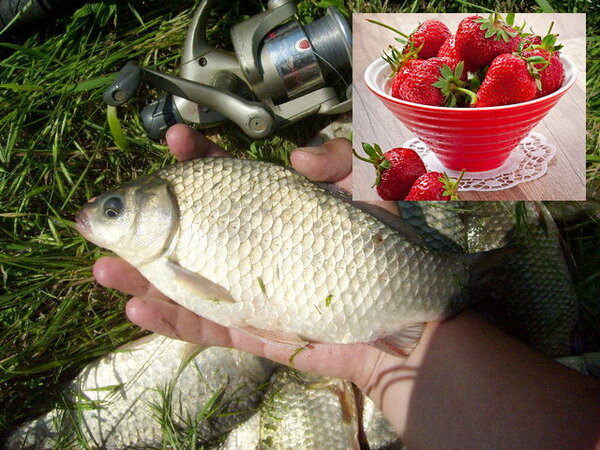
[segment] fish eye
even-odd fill
[[[119,216],[123,212],[124,206],[122,200],[118,197],[110,197],[105,201],[103,205],[103,209],[105,216],[111,218],[115,218]]]

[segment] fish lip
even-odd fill
[[[76,223],[75,227],[80,234],[87,238],[92,234],[91,226],[89,221],[89,217],[86,211],[86,207],[84,207],[75,218]]]

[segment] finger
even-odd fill
[[[395,202],[388,201],[384,201],[378,200],[380,201],[369,201],[368,203],[375,205],[392,213],[396,215],[400,215],[400,212],[398,206]]]
[[[116,257],[105,257],[98,258],[93,268],[93,273],[98,283],[105,287],[116,289],[128,294],[136,296],[145,296],[170,301],[169,299],[156,288],[132,266],[120,258]]]
[[[347,139],[339,138],[324,143],[321,147],[306,147],[297,149],[292,152],[290,159],[293,167],[313,181],[318,181],[331,182],[336,184],[347,191],[352,193],[352,154],[351,143]],[[371,203],[376,205],[395,214],[400,214],[397,205],[393,202],[376,201]]]
[[[228,347],[232,345],[227,328],[200,317],[192,312],[174,303],[166,303],[149,297],[134,297],[126,304],[126,314],[130,321],[144,328],[170,337],[195,343]]]
[[[203,156],[231,156],[214,143],[195,130],[184,124],[175,124],[168,129],[166,135],[166,140],[170,150],[180,162],[182,161]]]
[[[126,304],[126,314],[130,321],[146,329],[169,337],[199,344],[231,347],[270,359],[281,364],[290,365],[298,369],[326,376],[331,376],[357,381],[365,378],[364,367],[370,367],[366,363],[377,360],[378,350],[365,344],[348,344],[344,345],[324,344],[310,344],[305,347],[283,345],[266,342],[237,329],[224,327],[199,316],[177,304],[163,302],[152,298],[134,297]]]
[[[302,147],[295,150],[291,153],[290,158],[293,167],[310,179],[314,181],[321,181],[335,183],[346,190],[351,191],[351,179],[352,163],[351,142],[341,137],[327,142],[319,147]]]
[[[250,336],[240,330],[230,329],[230,336],[233,347],[263,357],[270,359],[278,363],[290,366],[300,370],[326,376],[337,377],[351,380],[363,378],[364,365],[377,358],[380,351],[365,344],[309,344],[303,347],[283,345],[266,342]]]

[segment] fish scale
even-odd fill
[[[525,203],[521,212],[523,225],[516,225],[515,203],[490,202],[474,208],[472,215],[468,216],[469,238],[469,251],[480,251],[504,245],[518,247],[520,252],[507,260],[507,270],[498,274],[495,288],[484,295],[478,307],[485,313],[493,312],[493,321],[537,349],[555,357],[568,355],[573,331],[578,314],[578,300],[561,245],[559,232],[550,214],[543,204]]]
[[[211,165],[206,163],[182,164],[160,172],[158,176],[169,182],[184,214],[175,257],[182,266],[201,273],[209,279],[222,280],[234,298],[259,298],[261,293],[257,291],[259,277],[266,283],[271,308],[259,301],[264,313],[279,306],[277,319],[266,313],[264,320],[251,324],[258,328],[268,328],[271,323],[279,323],[282,331],[291,331],[292,321],[318,319],[314,314],[322,314],[300,303],[291,303],[284,301],[303,291],[309,301],[325,303],[327,295],[333,296],[331,313],[341,313],[348,317],[367,314],[367,309],[351,301],[356,294],[363,298],[391,297],[393,291],[402,291],[403,277],[391,277],[376,266],[386,267],[393,274],[409,272],[401,268],[413,255],[411,251],[403,261],[380,252],[356,239],[349,239],[346,230],[355,230],[359,237],[364,229],[373,229],[383,235],[386,250],[393,251],[398,243],[392,231],[358,210],[353,210],[346,204],[324,195],[322,189],[285,169],[274,166],[229,159],[214,159],[213,163],[223,173],[220,180],[207,184],[201,171]],[[250,242],[249,266],[261,268],[244,274],[230,261],[243,259],[234,254],[240,249],[240,241]],[[235,172],[238,183],[242,186],[254,180],[249,192],[224,191],[230,196],[224,202],[216,199],[227,198],[220,192],[222,186],[227,186],[226,175]],[[319,233],[324,242],[323,254],[316,253],[311,241],[313,224],[320,224]],[[314,339],[328,342],[331,328],[325,320],[323,325],[307,335]],[[266,199],[282,207],[277,218],[272,220],[271,209],[263,205],[257,208],[257,199]],[[221,205],[233,205],[242,213],[251,210],[255,213],[241,220]],[[219,235],[227,231],[223,252],[216,246],[205,245],[210,238],[219,241]],[[207,233],[196,245],[191,245],[197,235],[196,226]],[[292,283],[277,276],[271,267],[279,267]],[[270,221],[279,222],[280,233],[270,233]],[[311,265],[324,269],[321,277],[304,262],[310,261]],[[348,331],[335,340],[343,342],[353,338]],[[252,226],[246,232],[246,239],[236,239],[247,224]],[[268,168],[267,184],[256,183]],[[429,266],[434,270],[437,261],[424,255]],[[350,281],[355,279],[354,292],[348,289]],[[338,272],[339,263],[347,258],[342,271]],[[181,183],[183,179],[195,179],[192,184]],[[379,336],[367,335],[362,339],[371,340]],[[210,196],[211,202],[197,200],[198,196],[203,199]],[[379,265],[382,258],[389,259],[385,265]],[[381,310],[375,305],[371,305],[371,310]],[[203,314],[198,306],[194,311]]]
[[[258,448],[281,449],[310,449],[323,448],[345,450],[359,449],[357,420],[355,398],[351,384],[346,381],[313,376],[288,369],[281,369],[272,377],[260,414]]]
[[[198,419],[205,404],[210,401],[215,393],[222,389],[224,400],[218,406],[218,414],[206,420],[196,420],[197,437],[202,443],[230,430],[250,417],[258,406],[263,393],[260,386],[268,380],[275,368],[274,363],[238,350],[214,347],[204,348],[158,335],[149,335],[128,344],[86,366],[80,374],[66,387],[65,396],[68,400],[68,409],[58,408],[14,430],[2,448],[15,449],[79,448],[80,446],[65,446],[65,438],[75,441],[77,433],[92,448],[118,449],[131,448],[160,448],[166,434],[162,426],[167,415],[178,430],[188,427],[187,419]],[[170,396],[162,397],[161,392],[171,392]]]
[[[517,202],[464,202],[457,206],[438,205],[434,202],[399,202],[399,207],[403,218],[408,221],[432,248],[452,250],[455,244],[469,252],[480,252],[508,246],[519,250],[506,259],[499,270],[495,270],[488,274],[491,280],[487,289],[476,292],[475,299],[476,307],[492,321],[514,336],[540,351],[556,357],[568,354],[578,309],[578,301],[562,249],[559,232],[546,207],[540,203],[522,203],[517,215]],[[580,210],[593,207],[589,202],[578,206]],[[516,224],[518,215],[522,224]]]
[[[467,298],[463,291],[467,281],[469,258],[464,255],[436,252],[408,241],[404,235],[379,219],[286,168],[262,162],[224,158],[205,158],[176,164],[100,197],[83,209],[90,228],[85,237],[112,250],[134,265],[160,290],[188,309],[224,325],[283,333],[311,341],[340,343],[371,342],[400,332],[404,326],[447,317],[466,306]],[[102,203],[116,194],[125,200],[125,214],[140,214],[152,221],[152,214],[158,215],[156,248],[163,235],[173,236],[161,253],[145,256],[145,250],[137,245],[139,229],[118,230],[124,237],[115,242],[107,242],[111,221],[102,217]],[[164,213],[150,211],[143,203],[136,204],[136,196],[160,196],[162,182],[166,184],[170,193],[163,200],[162,211],[172,208],[178,212],[180,219],[164,220]],[[201,294],[206,280],[224,291],[233,302]],[[164,229],[170,221],[176,233]]]

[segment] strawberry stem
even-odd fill
[[[477,100],[477,94],[468,89],[458,87],[457,89],[456,87],[456,91],[460,92],[468,96],[469,98],[469,104],[471,105],[475,104]]]
[[[368,22],[381,26],[394,32],[407,39],[409,39],[409,35],[408,35],[393,27],[382,22],[372,19],[366,19]]]

